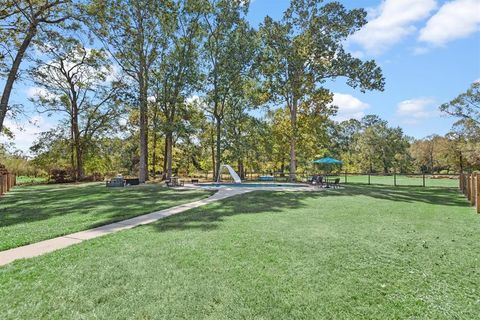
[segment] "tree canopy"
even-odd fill
[[[480,83],[476,83],[453,100],[440,106],[442,112],[458,120],[448,135],[414,139],[405,135],[404,131],[373,114],[340,122],[336,118],[338,107],[333,102],[332,81],[340,81],[361,92],[384,89],[385,81],[382,71],[375,61],[356,58],[345,45],[345,41],[367,23],[365,9],[348,9],[336,1],[308,0],[292,0],[281,18],[277,20],[267,16],[258,27],[250,25],[247,18],[250,1],[240,0],[81,0],[45,0],[39,1],[5,0],[0,7],[0,76],[4,85],[0,105],[0,134],[13,135],[3,125],[5,117],[14,117],[23,108],[9,103],[14,84],[24,80],[32,83],[39,89],[32,101],[36,112],[55,117],[59,125],[38,135],[27,156],[10,145],[0,146],[0,161],[35,174],[46,174],[52,170],[68,171],[73,180],[82,180],[96,174],[111,176],[119,173],[138,177],[142,183],[150,179],[169,179],[179,174],[216,179],[220,174],[220,166],[227,163],[235,166],[243,178],[252,173],[277,174],[296,180],[313,171],[312,160],[324,156],[331,156],[343,160],[345,171],[390,174],[397,172],[449,173],[480,168]]]

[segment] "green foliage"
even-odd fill
[[[361,91],[370,90],[383,90],[384,80],[380,68],[372,61],[363,62],[345,51],[343,47],[344,40],[364,25],[366,13],[361,9],[348,11],[339,3],[333,2],[322,5],[323,0],[292,0],[281,21],[275,21],[267,16],[260,30],[262,42],[262,54],[260,60],[260,65],[271,100],[276,103],[286,105],[290,112],[291,133],[290,142],[290,174],[294,180],[297,163],[296,154],[297,142],[300,138],[298,124],[301,120],[298,115],[299,108],[314,108],[318,104],[325,106],[331,99],[330,93],[324,86],[326,81],[345,76],[348,85],[354,88],[359,87]],[[327,109],[325,115],[330,113]]]
[[[474,82],[469,90],[440,109],[461,119],[446,137],[414,141],[376,116],[336,123],[332,119],[338,108],[332,104],[332,94],[328,88],[331,80],[343,78],[349,86],[361,90],[383,90],[384,82],[381,70],[374,61],[361,61],[345,51],[344,41],[366,23],[366,12],[362,9],[347,10],[341,3],[316,0],[292,0],[280,21],[267,17],[257,31],[246,22],[250,1],[212,0],[170,0],[166,1],[94,0],[85,2],[58,1],[56,9],[46,13],[54,17],[69,19],[45,27],[34,39],[35,48],[41,53],[29,75],[42,92],[34,100],[39,112],[64,116],[58,128],[41,134],[31,149],[35,159],[28,163],[45,172],[55,169],[70,170],[77,168],[77,176],[99,173],[109,176],[119,173],[141,177],[147,173],[162,173],[164,179],[173,174],[196,175],[218,170],[219,164],[227,162],[237,167],[240,173],[255,171],[292,174],[314,170],[311,161],[317,157],[330,156],[343,159],[345,171],[403,172],[472,170],[480,167],[478,114],[479,84]],[[9,1],[0,15],[0,20],[8,22],[0,31],[1,40],[11,33],[16,20],[20,23],[18,29],[28,27],[28,21],[20,17],[13,1]],[[22,39],[21,31],[10,45],[18,49]],[[38,6],[42,3],[18,1],[22,5]]]
[[[480,124],[480,82],[474,82],[471,86],[466,92],[461,94],[457,97],[448,103],[443,104],[440,106],[440,110],[450,115],[461,119],[458,121],[467,124],[471,122],[478,127]]]
[[[46,176],[46,172],[37,166],[30,160],[20,151],[11,151],[7,149],[5,145],[0,145],[0,164],[5,166],[5,167],[9,172],[17,175],[18,176],[30,176],[37,177]]]
[[[28,58],[28,54],[33,45],[43,43],[49,40],[51,35],[58,34],[58,30],[75,30],[79,28],[74,18],[78,18],[77,6],[69,0],[3,0],[0,9],[0,58],[0,77],[5,77],[5,82],[2,82],[2,87],[0,103],[0,133],[3,133],[3,129],[4,121],[7,115],[15,117],[16,113],[23,111],[23,105],[10,105],[9,103],[14,83],[20,76],[22,69],[21,67],[22,61]]]

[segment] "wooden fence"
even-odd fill
[[[14,174],[9,173],[3,166],[0,166],[0,196],[5,194],[6,193],[11,190],[12,187],[16,185],[16,175]]]
[[[460,173],[459,186],[460,189],[467,198],[472,206],[475,206],[477,213],[480,213],[480,172],[473,173],[461,174]]]

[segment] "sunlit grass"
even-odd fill
[[[266,192],[260,191],[229,199],[167,218],[156,223],[96,239],[37,258],[16,262],[0,269],[0,319],[73,319],[78,318],[207,319],[476,319],[480,310],[479,298],[480,218],[455,188],[424,188],[350,185],[343,189],[298,193]]]

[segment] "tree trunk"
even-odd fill
[[[219,181],[218,180],[220,176],[221,156],[221,119],[220,117],[216,117],[216,162],[215,171],[216,175],[215,176],[215,181]]]
[[[463,173],[464,172],[463,161],[463,155],[461,151],[460,152],[459,159],[460,173]]]
[[[75,165],[76,177],[75,179],[77,182],[82,180],[84,176],[83,165],[83,159],[80,135],[78,125],[78,120],[74,118],[73,125],[74,140],[75,152],[75,158],[76,162]]]
[[[75,143],[73,117],[74,116],[71,116],[70,123],[70,147],[71,155],[70,159],[71,169],[72,175],[74,171],[75,172],[76,172],[75,167],[76,169],[75,156]],[[76,177],[73,178],[76,180]]]
[[[145,36],[143,22],[143,18],[139,4],[137,2],[135,8],[138,27],[138,34],[136,38],[136,42],[139,62],[138,78],[139,84],[139,124],[140,128],[139,133],[139,144],[140,148],[139,157],[140,155],[139,164],[139,179],[140,183],[145,183],[148,179],[148,103],[147,99],[148,93],[148,77],[147,58],[144,46]]]
[[[155,126],[153,130],[152,145],[152,150],[153,148],[152,155],[152,169],[154,177],[155,179],[156,175],[156,171],[157,155],[156,151],[157,147],[157,137],[156,128]]]
[[[139,134],[140,144],[139,174],[140,183],[145,183],[148,179],[148,128],[147,113],[148,109],[147,102],[147,87],[146,80],[144,74],[144,68],[145,67],[140,67],[141,71],[139,76],[140,94],[140,106],[139,110],[140,116],[139,122],[140,130]],[[141,63],[142,66],[145,64]]]
[[[244,164],[242,159],[239,159],[238,162],[238,172],[241,179],[243,180],[245,179],[245,175]]]
[[[170,179],[172,176],[172,168],[173,148],[173,133],[171,132],[167,132],[166,139],[166,160],[167,166],[166,175],[166,179]]]
[[[215,145],[213,141],[212,140],[211,146],[211,150],[212,166],[213,174],[213,178],[215,181],[216,173],[216,169],[215,152]]]
[[[21,44],[14,59],[12,67],[9,72],[5,83],[3,92],[0,101],[0,134],[3,129],[3,125],[6,115],[8,111],[8,106],[9,100],[13,87],[13,85],[17,77],[21,62],[34,36],[36,35],[37,29],[36,23],[31,23],[26,34],[26,35]]]
[[[162,180],[168,179],[167,178],[167,166],[168,148],[167,137],[165,137],[164,146],[164,150],[163,157],[164,155],[163,161],[163,165]]]
[[[291,123],[292,131],[292,135],[290,139],[290,181],[295,183],[296,179],[296,149],[297,127],[297,107],[295,102],[292,107],[290,109]]]

